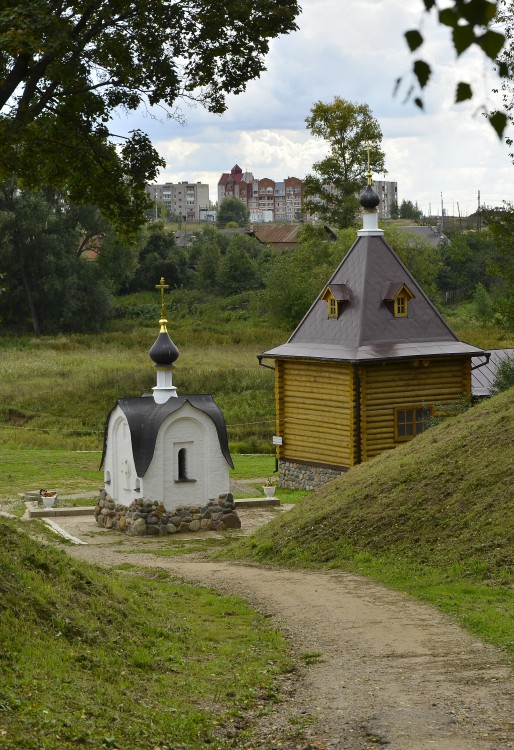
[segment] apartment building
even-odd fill
[[[279,183],[269,178],[255,179],[251,172],[244,172],[237,163],[229,173],[223,173],[218,183],[218,205],[226,198],[236,198],[242,201],[248,208],[250,212],[250,221],[254,223],[277,222],[291,222],[308,218],[302,211],[304,195],[303,181],[296,177],[288,177]],[[374,180],[372,186],[380,197],[379,212],[379,218],[390,218],[393,204],[397,203],[398,191],[396,182],[383,180]]]
[[[386,219],[391,218],[391,210],[394,204],[398,205],[398,193],[397,182],[382,180],[375,180],[371,183],[373,188],[380,198],[379,209],[379,218],[383,218]]]
[[[303,181],[295,177],[288,177],[282,181],[277,182],[269,178],[255,179],[251,172],[244,172],[236,163],[230,173],[223,173],[218,183],[218,203],[229,197],[234,197],[242,201],[249,209],[251,222],[282,221],[286,222],[297,221],[303,218],[302,210],[303,198]]]
[[[210,208],[209,191],[209,186],[200,182],[192,183],[184,181],[177,183],[151,184],[146,185],[146,191],[152,200],[158,203],[162,203],[174,214],[181,217],[185,221],[199,221],[202,215]]]

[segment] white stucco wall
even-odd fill
[[[229,467],[221,451],[215,426],[211,419],[201,411],[187,403],[164,420],[158,434],[153,457],[145,476],[139,479],[136,474],[128,423],[120,407],[116,407],[111,416],[109,424],[104,476],[107,490],[116,502],[128,505],[138,496],[160,501],[169,511],[180,505],[202,504],[229,491]],[[185,450],[186,479],[179,477],[179,453],[181,449]]]
[[[104,481],[107,492],[119,503],[129,505],[136,497],[140,497],[141,493],[136,490],[138,479],[133,458],[130,431],[128,422],[121,408],[117,406],[111,415],[108,431],[107,449],[104,464]]]

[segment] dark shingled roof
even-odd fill
[[[206,414],[213,422],[216,428],[222,453],[230,467],[234,469],[228,446],[228,439],[225,421],[222,413],[210,395],[198,394],[173,397],[169,398],[164,404],[157,404],[151,395],[146,395],[142,397],[124,398],[118,399],[107,419],[107,426],[113,410],[119,406],[127,418],[131,435],[132,448],[137,476],[144,477],[153,457],[158,431],[165,418],[179,409],[186,403]],[[103,465],[107,446],[107,430],[106,428],[101,466]]]
[[[322,299],[323,291],[290,337],[287,343],[265,352],[265,357],[292,357],[354,361],[423,356],[479,355],[482,350],[461,342],[447,324],[403,263],[381,235],[376,234],[359,237],[328,282],[328,286],[345,284],[349,292],[350,301],[338,318],[327,318],[327,302]],[[403,283],[414,296],[408,307],[408,317],[394,317],[392,305],[383,298],[393,287]]]
[[[406,285],[402,282],[391,282],[385,291],[383,297],[384,300],[389,301],[393,301],[401,290],[405,288],[408,292],[410,291]]]
[[[349,292],[346,284],[337,284],[331,283],[327,285],[325,292],[324,291],[323,295],[326,299],[326,290],[330,291],[336,301],[349,301],[350,299]]]

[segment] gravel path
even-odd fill
[[[263,746],[287,750],[334,748],[338,750],[368,750],[382,746],[394,750],[511,750],[514,746],[514,692],[513,675],[497,650],[473,638],[434,609],[358,576],[337,572],[296,571],[213,561],[201,554],[168,558],[151,555],[151,545],[164,543],[130,539],[98,529],[90,518],[77,518],[58,521],[67,531],[89,543],[67,549],[72,556],[111,567],[125,562],[166,569],[177,575],[246,598],[268,615],[288,636],[301,661],[314,662],[301,670],[301,676],[283,682],[285,699],[274,711],[259,720],[259,732]],[[240,510],[244,530],[248,532],[269,519],[274,512]]]

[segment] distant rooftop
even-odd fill
[[[423,238],[438,246],[444,238],[445,240],[445,235],[440,232],[437,227],[431,226],[425,226],[413,225],[411,226],[397,225],[398,229],[402,231],[411,233]]]

